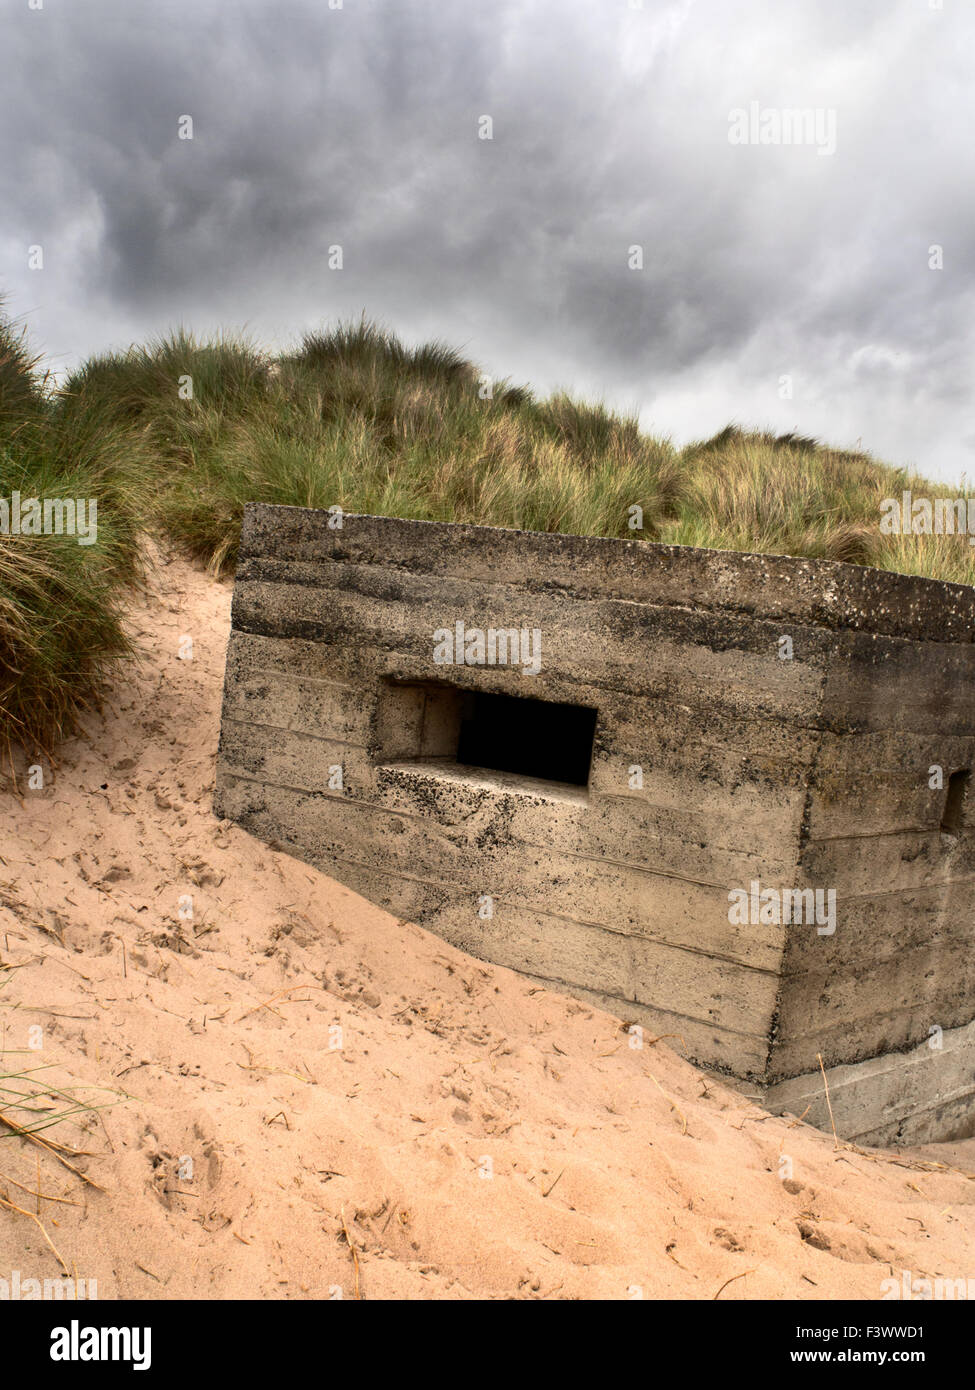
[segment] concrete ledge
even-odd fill
[[[838,1137],[875,1145],[914,1144],[969,1138],[975,1135],[975,1023],[946,1031],[907,1051],[881,1055],[853,1064],[828,1068],[825,1073]],[[790,1113],[825,1131],[831,1128],[822,1074],[818,1070],[763,1089],[760,1102],[776,1114]]]
[[[409,549],[414,570],[482,582],[522,578],[538,590],[565,588],[581,597],[600,596],[776,617],[917,640],[966,643],[975,640],[975,590],[968,586],[831,561],[664,545],[648,542],[347,514],[342,529],[331,529],[327,511],[249,503],[245,510],[238,578],[271,579],[275,563],[292,571],[302,563],[334,558],[353,565],[396,565],[398,549]],[[474,550],[478,552],[477,564],[469,564]]]

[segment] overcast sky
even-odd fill
[[[307,328],[364,311],[412,341],[436,336],[462,348],[494,376],[512,376],[544,392],[559,386],[639,411],[644,426],[680,441],[710,434],[726,423],[800,430],[947,478],[975,475],[975,178],[975,5],[960,0],[678,0],[406,0],[187,0],[0,0],[3,94],[0,128],[0,291],[57,368],[183,324],[199,333],[242,327],[270,345],[284,346]],[[818,112],[818,126],[790,127],[784,110]],[[342,269],[328,268],[332,246],[342,246]],[[183,116],[192,117],[192,139],[179,139]]]

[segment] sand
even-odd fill
[[[22,1209],[0,1208],[0,1278],[56,1278],[60,1259],[76,1277],[96,1280],[99,1298],[178,1298],[879,1299],[890,1276],[975,1278],[975,1140],[917,1150],[858,1150],[791,1118],[773,1118],[683,1060],[677,1038],[635,1046],[619,1020],[461,953],[414,925],[398,921],[320,874],[212,816],[212,792],[231,590],[180,559],[157,555],[149,592],[133,604],[131,621],[145,658],[120,672],[104,711],[44,769],[45,787],[0,795],[0,1073],[33,1071],[27,1081],[4,1080],[0,1108],[13,1117],[11,1092],[57,1086],[97,1109],[60,1121],[41,1136],[88,1152],[65,1167],[56,1153],[9,1134],[0,1139],[0,1197]],[[66,1106],[50,1096],[38,1100],[36,1119]]]

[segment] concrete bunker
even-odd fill
[[[470,951],[658,1032],[680,1035],[687,1056],[767,1104],[829,1128],[820,1063],[826,1071],[838,1133],[867,1142],[920,1142],[975,1133],[975,839],[965,814],[975,750],[975,589],[842,564],[623,541],[349,515],[261,505],[246,508],[228,652],[215,811],[275,842],[376,902]]]

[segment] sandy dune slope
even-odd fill
[[[76,1160],[6,1133],[0,1151],[0,1277],[56,1277],[59,1256],[103,1298],[354,1297],[373,1298],[878,1298],[889,1276],[975,1278],[975,1141],[887,1155],[853,1150],[793,1120],[772,1118],[682,1061],[675,1039],[633,1049],[618,1020],[463,955],[417,927],[399,922],[312,870],[212,818],[211,801],[230,590],[181,561],[159,558],[150,595],[133,606],[133,624],[147,656],[116,681],[110,708],[90,722],[91,741],[67,745],[43,788],[0,799],[0,1072],[34,1071],[27,1081],[4,1080],[0,1109],[17,1118],[10,1091],[59,1086],[102,1109],[43,1132],[90,1155]],[[38,1115],[64,1107],[64,1100],[38,1099]],[[188,635],[193,659],[179,657]]]

